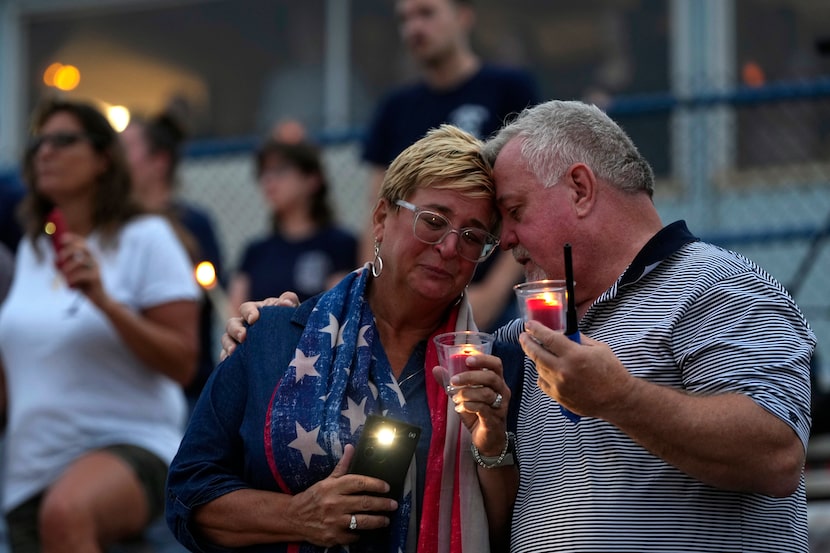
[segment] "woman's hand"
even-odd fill
[[[504,379],[501,359],[495,356],[482,354],[468,357],[466,363],[470,369],[452,376],[451,383],[456,392],[450,396],[461,419],[472,435],[472,441],[484,456],[498,456],[504,448],[506,436],[506,421],[511,392]],[[445,369],[439,366],[433,369],[433,375],[443,387],[443,377]]]
[[[97,261],[90,251],[84,238],[76,234],[66,233],[62,238],[62,242],[57,261],[58,266],[63,275],[68,287],[78,290],[82,293],[94,304],[101,308],[109,298],[103,286]]]
[[[376,495],[388,492],[389,486],[385,481],[367,476],[347,474],[347,469],[354,454],[354,446],[348,444],[344,449],[344,455],[329,477],[313,485],[304,491],[292,497],[286,516],[296,523],[298,531],[305,541],[324,547],[353,543],[360,537],[360,531],[382,528],[389,525],[390,518],[381,513],[392,514],[398,507],[397,501]],[[356,528],[349,528],[354,515]]]
[[[270,297],[260,301],[251,301],[242,303],[239,308],[241,316],[229,318],[226,324],[225,332],[221,338],[222,349],[220,353],[220,361],[231,355],[237,346],[246,340],[246,323],[249,325],[255,323],[259,317],[259,308],[266,306],[277,306],[296,307],[300,303],[297,295],[293,292],[288,291],[283,293],[277,298]]]
[[[342,458],[329,476],[296,495],[246,488],[231,491],[193,509],[192,518],[193,527],[206,541],[229,550],[234,550],[260,544],[308,542],[324,548],[352,543],[360,537],[360,532],[389,526],[389,516],[383,516],[399,507],[392,499],[377,496],[388,491],[389,485],[382,480],[360,475],[346,473],[354,453],[354,446],[346,445]],[[354,515],[355,525],[350,527]]]

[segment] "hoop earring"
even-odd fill
[[[379,252],[380,244],[376,238],[374,244],[374,258],[371,264],[371,270],[372,276],[376,278],[382,273],[383,267],[383,261],[381,257]]]

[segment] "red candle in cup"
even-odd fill
[[[565,281],[553,280],[541,280],[519,284],[514,287],[524,321],[534,320],[555,331],[564,332],[567,319],[567,298]]]
[[[456,387],[450,385],[451,376],[477,368],[467,366],[466,361],[468,357],[491,353],[494,336],[490,334],[476,331],[458,331],[440,334],[434,337],[434,341],[438,358],[438,363],[443,369],[444,386],[450,395],[457,391]]]
[[[565,326],[564,306],[551,294],[533,298],[528,298],[526,302],[529,319],[536,321],[554,330],[563,331]]]
[[[461,351],[450,354],[448,365],[450,376],[453,376],[459,373],[472,369],[466,365],[466,360],[469,356],[478,355],[480,352],[470,347],[466,347]]]

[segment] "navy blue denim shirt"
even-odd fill
[[[293,356],[298,342],[310,314],[319,296],[308,300],[296,308],[276,307],[262,308],[259,320],[248,328],[247,339],[234,353],[214,370],[196,405],[178,453],[170,466],[166,510],[167,523],[178,540],[190,550],[208,553],[230,551],[205,541],[191,525],[191,516],[194,509],[230,492],[248,488],[279,492],[266,457],[264,436],[265,420],[274,389]],[[413,352],[399,380],[412,422],[423,428],[416,457],[418,472],[417,506],[420,521],[427,451],[432,436],[424,384],[426,376],[424,369],[425,342],[421,342]],[[524,355],[518,345],[496,342],[493,353],[502,359],[507,383],[512,392],[508,422],[509,429],[514,431],[518,410]],[[262,552],[279,550],[273,544],[248,547],[239,551]]]

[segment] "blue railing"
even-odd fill
[[[722,105],[743,106],[783,102],[806,99],[830,98],[830,77],[819,77],[809,80],[786,82],[779,82],[757,87],[742,86],[728,91],[715,91],[700,93],[687,97],[682,97],[669,93],[645,94],[615,97],[605,109],[611,117],[666,112],[681,108],[701,108]]]

